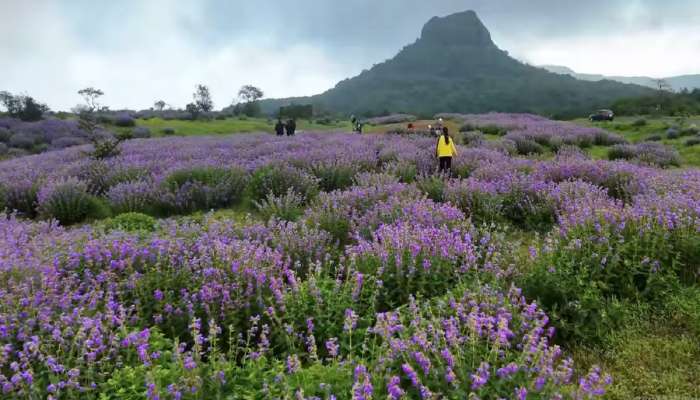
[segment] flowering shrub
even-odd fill
[[[169,194],[164,203],[175,213],[186,213],[198,210],[205,210],[237,204],[242,199],[247,183],[247,173],[241,169],[201,168],[195,168],[179,170],[172,173],[164,180],[163,185]]]
[[[372,125],[380,125],[395,124],[411,122],[415,121],[417,119],[415,116],[407,114],[392,114],[387,116],[372,118],[367,120],[366,122]]]
[[[622,159],[625,160],[635,160],[644,163],[663,167],[680,166],[680,157],[677,151],[658,143],[648,142],[635,145],[616,145],[610,149],[608,155],[609,159],[614,160]]]
[[[331,163],[324,163],[316,164],[311,166],[311,172],[315,177],[319,179],[319,185],[321,190],[328,192],[335,190],[341,190],[352,186],[355,174],[358,173],[356,167],[350,164],[345,164],[341,162],[333,162]]]
[[[39,191],[37,197],[39,214],[45,218],[54,218],[64,225],[69,225],[81,222],[96,211],[98,207],[94,198],[90,196],[87,190],[87,185],[74,179],[56,182],[54,186],[48,186]]]
[[[303,206],[305,201],[303,197],[295,192],[292,188],[289,188],[287,193],[285,195],[277,197],[270,192],[266,198],[259,202],[255,202],[258,211],[266,221],[273,217],[287,221],[296,221],[304,212],[304,208]]]
[[[152,182],[139,180],[117,184],[107,192],[106,197],[111,208],[116,214],[129,213],[135,212],[151,214],[156,213],[161,196],[161,194]]]
[[[612,221],[596,221],[570,229],[561,237],[552,237],[545,245],[532,273],[526,276],[525,291],[530,297],[538,299],[545,309],[552,312],[563,338],[582,340],[598,340],[603,333],[616,328],[621,319],[620,310],[625,302],[660,301],[671,292],[681,279],[692,284],[697,278],[695,269],[700,259],[698,251],[693,248],[700,243],[700,236],[694,226],[680,226],[670,232],[653,217],[644,217],[640,220]]]
[[[576,398],[603,394],[606,386],[612,382],[611,376],[602,376],[599,370],[595,369],[581,381],[578,387],[567,387],[573,380],[573,360],[562,358],[562,349],[550,343],[554,332],[545,313],[534,303],[528,303],[517,289],[511,289],[506,295],[488,287],[478,287],[477,290],[459,290],[433,305],[412,303],[405,312],[379,314],[372,332],[382,338],[380,352],[383,356],[382,384],[377,391],[393,399],[406,398],[431,398],[449,393],[461,393],[467,396],[517,398],[523,399],[532,396],[561,399],[565,394]]]
[[[258,243],[276,250],[285,255],[300,277],[305,277],[313,265],[325,261],[335,253],[332,237],[327,233],[302,221],[297,223],[272,219],[264,225],[253,225],[243,228],[240,234],[240,239]],[[224,235],[227,230],[220,230],[220,226],[216,228],[210,227],[208,233],[214,235]]]
[[[29,135],[24,133],[17,133],[13,134],[8,143],[12,147],[28,150],[32,149],[36,143],[35,139]]]
[[[444,193],[448,176],[439,174],[435,175],[420,175],[416,181],[416,186],[432,200],[436,202],[444,202]]]
[[[135,121],[130,115],[126,114],[122,114],[115,117],[114,121],[114,125],[118,127],[134,127],[135,125]]]
[[[343,192],[322,193],[312,203],[305,213],[305,218],[311,223],[327,231],[342,244],[348,243],[351,238],[352,229],[356,226],[352,221],[357,221],[377,204],[391,198],[395,199],[414,198],[420,197],[419,192],[415,187],[400,183],[398,184],[379,185],[364,187],[355,187],[350,190]]]
[[[151,136],[151,132],[149,128],[140,126],[135,128],[132,131],[132,136],[137,139],[150,138]]]
[[[307,200],[314,198],[318,191],[319,185],[318,179],[297,168],[282,164],[277,164],[259,168],[253,175],[250,182],[249,189],[254,200],[262,200],[269,194],[276,196],[281,196],[286,194],[290,189]]]
[[[4,127],[0,127],[0,143],[7,143],[10,139],[12,136],[12,132],[8,129]]]
[[[374,234],[372,240],[360,240],[358,244],[348,249],[352,269],[371,278],[378,285],[382,287],[381,294],[377,300],[379,309],[385,311],[407,303],[409,296],[418,294],[427,295],[434,293],[441,293],[450,288],[471,270],[475,269],[479,260],[471,234],[447,228],[417,227],[407,223],[398,223],[391,225],[383,225]]]

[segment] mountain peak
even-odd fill
[[[496,47],[491,38],[490,33],[474,11],[470,10],[443,17],[433,17],[423,28],[421,36],[421,40],[436,45],[453,45],[483,47]]]

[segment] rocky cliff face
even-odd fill
[[[466,46],[490,48],[495,47],[491,37],[490,33],[474,11],[466,11],[441,18],[439,17],[434,17],[423,27],[420,40],[427,44],[439,46]]]

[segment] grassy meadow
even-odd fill
[[[585,126],[595,126],[621,135],[631,142],[637,143],[660,138],[661,143],[671,146],[677,150],[683,159],[684,166],[700,167],[700,145],[688,146],[687,141],[692,137],[684,136],[673,139],[668,139],[667,132],[670,128],[675,127],[682,129],[694,126],[700,127],[700,115],[686,118],[664,117],[639,117],[619,117],[613,122],[591,122],[586,119],[575,120],[576,123]],[[607,158],[607,148],[597,146],[589,150],[593,158],[602,159]]]
[[[151,130],[152,135],[157,137],[161,136],[165,136],[163,129],[172,128],[177,136],[221,135],[228,134],[260,132],[274,133],[274,126],[277,120],[265,118],[247,118],[249,117],[237,118],[233,117],[222,120],[213,119],[211,120],[165,120],[158,118],[136,120],[136,125],[145,127]],[[299,120],[297,123],[297,133],[312,131],[346,131],[351,130],[351,125],[349,121],[332,121],[328,124],[321,124],[317,121],[309,120]],[[116,128],[116,130],[129,132],[132,128]]]

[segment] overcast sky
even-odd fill
[[[181,108],[190,100],[195,83],[210,85],[217,109],[230,104],[241,85],[252,84],[261,87],[269,98],[317,94],[379,62],[394,56],[403,46],[416,40],[427,19],[469,9],[475,10],[490,30],[497,45],[519,59],[535,65],[552,64],[569,66],[578,72],[661,77],[700,73],[700,0],[257,0],[0,0],[0,90],[28,93],[55,109],[69,109],[79,102],[78,89],[91,85],[105,91],[103,103],[113,108],[149,108],[158,98]]]

